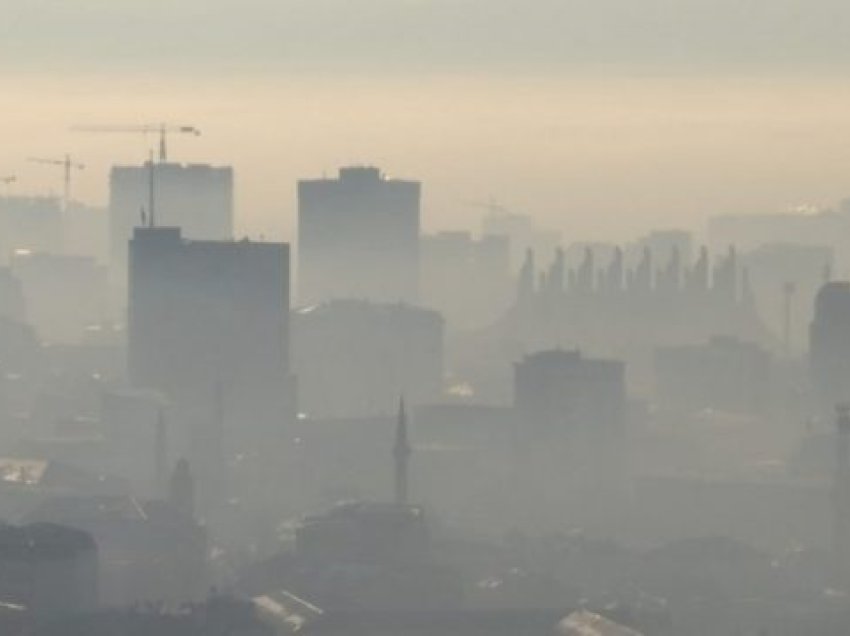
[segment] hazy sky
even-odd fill
[[[627,238],[651,224],[697,226],[712,212],[772,211],[807,202],[829,203],[850,193],[850,46],[850,3],[829,0],[245,0],[0,0],[0,133],[0,173],[19,174],[18,192],[43,192],[61,187],[58,173],[25,162],[25,156],[73,153],[90,166],[76,181],[77,192],[86,199],[104,201],[106,174],[111,161],[140,161],[150,143],[132,136],[70,133],[69,125],[94,123],[115,124],[167,120],[197,124],[205,133],[200,139],[174,139],[173,159],[233,163],[237,170],[240,226],[249,232],[289,237],[294,214],[294,179],[333,171],[341,162],[377,163],[393,174],[424,180],[426,226],[474,226],[482,210],[466,203],[495,197],[513,209],[531,212],[575,238]]]
[[[245,66],[264,68],[319,65],[355,67],[438,68],[574,68],[590,64],[621,65],[645,64],[664,67],[723,66],[845,66],[850,59],[846,38],[850,17],[850,5],[840,0],[238,0],[3,0],[0,47],[5,62],[74,66],[79,63],[100,68],[149,67],[155,65],[196,67]]]

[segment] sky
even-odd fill
[[[86,201],[104,203],[109,165],[143,160],[152,141],[129,135],[70,132],[72,125],[168,122],[194,124],[203,130],[201,138],[171,139],[172,159],[234,164],[237,172],[238,227],[246,234],[290,238],[295,218],[294,180],[330,173],[346,163],[375,163],[392,175],[424,181],[424,227],[476,228],[483,209],[478,204],[492,199],[562,231],[568,239],[627,240],[655,226],[701,228],[709,214],[781,211],[804,204],[828,205],[850,194],[850,43],[850,3],[831,0],[244,0],[0,0],[0,174],[17,174],[17,193],[43,193],[61,188],[60,174],[25,158],[71,153],[88,167],[75,176],[74,192]]]

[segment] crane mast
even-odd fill
[[[63,158],[59,159],[55,158],[40,158],[32,157],[28,159],[31,162],[47,165],[60,166],[63,170],[63,210],[67,210],[70,202],[71,192],[71,178],[73,169],[83,170],[86,165],[72,161],[71,155],[66,153]]]

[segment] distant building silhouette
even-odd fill
[[[773,334],[780,338],[787,354],[795,355],[806,351],[808,327],[813,317],[815,296],[821,287],[831,279],[834,256],[831,248],[824,246],[784,243],[766,243],[750,251],[742,253],[742,262],[748,270],[758,312]]]
[[[476,239],[468,232],[452,231],[423,236],[421,242],[421,300],[424,305],[440,311],[453,329],[461,329],[485,326],[509,307],[512,299],[512,272],[510,262],[510,241],[506,235],[483,235]]]
[[[412,451],[408,438],[407,415],[403,398],[400,402],[393,452],[394,466],[394,502],[399,505],[408,505],[409,462]]]
[[[24,517],[25,522],[59,524],[83,530],[93,537],[98,547],[98,555],[101,603],[107,606],[126,606],[132,603],[156,602],[160,601],[177,603],[197,600],[208,591],[207,570],[207,538],[205,529],[183,511],[162,499],[145,501],[126,496],[55,496],[44,501]]]
[[[154,220],[156,225],[180,228],[183,236],[190,239],[213,240],[231,240],[233,236],[233,168],[200,164],[155,163],[153,167]],[[110,197],[109,201],[111,266],[114,280],[122,287],[125,282],[121,278],[127,263],[127,242],[132,238],[133,228],[150,222],[150,164],[138,166],[113,166],[110,175]],[[142,222],[140,211],[145,209],[146,223]]]
[[[43,618],[58,614],[73,614],[94,610],[98,604],[98,549],[92,536],[87,532],[69,527],[47,523],[36,523],[24,526],[0,525],[0,598],[3,602],[21,606],[38,617]]]
[[[531,440],[562,439],[603,440],[612,438],[623,432],[626,404],[625,367],[622,361],[584,358],[579,351],[547,350],[528,355],[514,367],[514,403],[521,428],[520,435]]]
[[[818,396],[824,414],[831,412],[834,405],[850,399],[850,282],[830,282],[823,286],[818,293],[815,302],[814,316],[810,326],[809,341],[809,353],[812,381]]]
[[[311,304],[332,299],[355,298],[387,302],[416,301],[418,297],[419,275],[420,183],[386,178],[377,168],[358,166],[341,168],[337,179],[302,180],[298,184],[298,295],[300,304]]]
[[[487,332],[495,350],[499,342],[512,342],[517,350],[531,351],[555,347],[570,348],[579,347],[622,359],[629,364],[630,380],[648,384],[651,380],[653,347],[705,341],[715,335],[733,336],[765,347],[774,342],[756,312],[751,284],[734,248],[712,262],[704,247],[692,263],[685,262],[675,245],[670,246],[668,260],[657,263],[649,246],[645,245],[627,261],[624,249],[611,245],[588,245],[557,251],[542,268],[533,252],[529,252],[517,278],[515,304]]]
[[[528,249],[540,254],[551,254],[561,242],[560,232],[536,226],[533,217],[527,214],[512,212],[497,204],[492,203],[482,206],[491,209],[482,219],[481,226],[482,234],[486,236],[503,236],[508,238],[510,250],[510,269],[514,270],[519,266]]]
[[[189,463],[185,458],[181,458],[177,463],[170,479],[168,498],[170,504],[185,515],[189,517],[195,517],[195,486]]]
[[[106,268],[91,257],[35,252],[28,250],[16,250],[12,256],[10,266],[13,274],[19,280],[26,303],[29,321],[43,340],[54,343],[78,344],[83,340],[89,327],[101,322],[107,310],[108,292],[108,276]]]
[[[441,393],[443,377],[444,322],[440,314],[431,310],[400,304],[383,304],[353,300],[339,300],[298,310],[293,317],[293,357],[295,373],[298,377],[300,410],[312,417],[359,417],[393,413],[398,395],[404,394],[409,403],[414,405],[434,401]]]
[[[6,264],[11,254],[18,249],[55,254],[61,253],[63,248],[62,203],[58,197],[0,197],[0,263]]]
[[[749,414],[764,414],[770,402],[771,357],[766,351],[757,345],[726,336],[714,336],[707,344],[658,347],[655,353],[656,386],[659,403],[665,406],[695,412],[705,409],[710,409]]]
[[[850,406],[843,402],[836,408],[836,459],[833,486],[833,553],[840,578],[845,584],[850,578]]]

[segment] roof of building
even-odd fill
[[[584,610],[571,613],[558,624],[557,632],[562,636],[641,636],[640,632],[612,621],[600,615]]]
[[[96,550],[96,545],[91,535],[84,531],[60,525],[47,523],[35,523],[24,526],[0,525],[0,560],[49,560],[66,558],[82,552]]]

